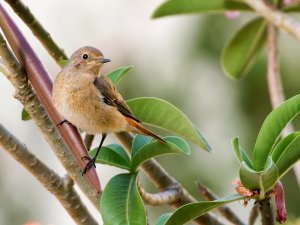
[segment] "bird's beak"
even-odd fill
[[[105,58],[101,58],[98,60],[102,63],[106,63],[112,61],[109,59]]]

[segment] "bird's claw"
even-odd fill
[[[96,159],[95,157],[91,159],[91,158],[87,156],[84,156],[80,159],[84,160],[83,159],[89,160],[84,169],[82,173],[82,176],[86,174],[92,167],[95,167],[96,169],[95,161],[96,163]]]

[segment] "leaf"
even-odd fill
[[[269,157],[268,160],[267,164],[267,168],[262,171],[257,172],[252,169],[244,162],[241,165],[239,173],[240,173],[240,179],[244,187],[248,189],[249,190],[260,190],[260,199],[264,199],[265,195],[265,193],[271,189],[275,184],[277,181],[279,177],[277,168],[271,157]]]
[[[146,214],[143,202],[139,194],[137,187],[137,174],[119,174],[111,179],[105,188],[101,197],[100,204],[100,209],[102,217],[104,224],[109,225],[114,225],[118,224],[127,225],[139,225],[146,224]]]
[[[211,152],[211,147],[208,142],[202,134],[196,129],[192,123],[186,116],[186,115],[173,105],[168,102],[161,99],[149,97],[142,97],[144,98],[139,98],[128,100],[127,103],[131,109],[133,114],[142,121],[147,124],[165,129],[170,131],[194,143],[207,151]]]
[[[275,163],[278,169],[279,177],[280,180],[291,168],[300,158],[300,133],[298,132],[297,131],[297,135],[283,151],[279,155],[276,148],[276,152],[275,153],[275,148],[273,154],[275,158],[278,157],[278,158]]]
[[[116,85],[124,76],[128,74],[128,72],[134,67],[132,66],[128,66],[126,67],[121,67],[112,71],[107,74],[108,78],[111,80],[114,85]]]
[[[25,121],[31,120],[31,118],[29,114],[26,110],[25,108],[22,109],[21,118],[24,122]]]
[[[237,11],[246,10],[251,10],[248,6],[242,3],[238,3],[234,1],[226,0],[211,0],[207,1],[201,0],[170,0],[172,1],[167,1],[165,2],[157,8],[152,16],[154,18],[162,17],[165,16],[181,14],[200,13],[224,13],[225,11],[232,10],[239,10]]]
[[[140,164],[153,157],[165,154],[178,153],[180,153],[188,155],[190,154],[190,150],[188,144],[181,138],[173,136],[169,136],[171,137],[165,137],[164,140],[168,143],[160,143],[156,140],[149,143],[143,146],[139,149],[134,151],[136,153],[132,155],[131,166],[131,171],[136,171],[136,170]]]
[[[292,5],[288,5],[282,8],[283,11],[289,13],[299,13],[300,11],[300,5],[298,4],[290,4]]]
[[[63,67],[68,63],[68,60],[60,60],[59,63],[60,66]]]
[[[264,45],[266,42],[266,21],[261,18],[257,18],[252,20],[235,33],[235,35],[230,39],[222,50],[221,59],[222,66],[224,71],[230,78],[239,79],[243,78],[252,65],[255,61]]]
[[[244,149],[243,150],[239,144],[239,137],[235,137],[237,138],[232,139],[232,144],[235,155],[240,164],[244,161],[247,165],[248,166],[251,168],[253,167],[252,161],[251,160]]]
[[[96,164],[97,163],[105,164],[118,167],[124,169],[130,170],[130,160],[128,155],[122,146],[116,144],[112,144],[107,146],[102,146],[96,160]],[[94,157],[96,153],[97,149],[97,147],[90,152],[90,157]]]
[[[259,171],[263,169],[266,163],[267,159],[275,145],[281,133],[284,128],[300,111],[300,95],[297,95],[284,102],[270,113],[265,120],[261,128],[256,141],[254,148],[254,153],[253,162],[254,170]]]
[[[173,213],[169,214],[170,213],[161,215],[158,220],[155,225],[181,225],[186,223],[210,211],[211,210],[234,201],[238,201],[244,199],[244,196],[242,196],[238,194],[233,194],[233,195],[213,201],[203,201],[194,203],[190,203],[180,207]]]
[[[274,148],[274,150],[272,152],[272,159],[275,165],[278,159],[290,144],[296,139],[300,136],[300,132],[292,132],[281,140],[280,141]]]
[[[136,135],[135,135],[134,139],[133,139],[131,151],[131,155],[134,155],[136,152],[137,151],[142,147],[147,144],[151,142],[153,139],[152,137],[138,134]]]

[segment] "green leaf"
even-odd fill
[[[60,66],[63,67],[68,63],[68,60],[60,60],[59,63]]]
[[[271,112],[265,120],[261,128],[256,141],[254,148],[254,153],[253,162],[254,170],[259,171],[263,169],[266,163],[267,159],[275,145],[281,133],[284,128],[300,111],[300,95],[297,95],[284,102],[279,106]]]
[[[241,164],[244,160],[246,164],[251,168],[253,167],[251,159],[249,157],[244,149],[242,149],[239,143],[239,137],[235,137],[237,138],[232,139],[232,144],[235,155],[240,164]]]
[[[132,155],[134,155],[140,148],[149,143],[154,139],[152,137],[138,134],[137,135],[136,134],[132,143],[131,154]]]
[[[248,189],[249,190],[260,190],[260,199],[264,199],[265,195],[265,193],[271,189],[274,186],[277,181],[279,177],[277,168],[271,157],[269,157],[267,163],[267,168],[262,171],[257,172],[252,169],[244,162],[241,165],[239,173],[240,173],[240,179],[244,187]]]
[[[132,155],[131,165],[131,169],[132,171],[136,171],[139,165],[146,161],[147,160],[153,157],[165,154],[178,153],[189,155],[190,154],[190,150],[188,144],[181,138],[173,136],[169,136],[171,137],[165,137],[164,140],[168,143],[160,143],[156,140],[149,143],[143,146],[139,149],[134,151],[136,153]]]
[[[240,29],[229,41],[225,46],[222,51],[221,60],[222,66],[225,73],[227,75],[231,78],[237,79],[241,79],[247,72],[255,61],[264,45],[266,42],[266,21],[261,18],[257,18],[252,20]]]
[[[121,67],[112,71],[107,74],[108,78],[111,80],[114,85],[116,85],[124,76],[128,74],[128,72],[134,67],[132,66],[128,66],[126,67]]]
[[[103,221],[105,225],[114,225],[118,224],[127,225],[141,225],[146,224],[146,214],[142,199],[139,194],[137,187],[137,174],[119,174],[111,179],[105,188],[101,197],[100,204],[100,209]]]
[[[280,150],[276,149],[275,148],[272,155],[275,159],[277,158],[276,162],[275,163],[278,169],[279,177],[280,180],[291,168],[300,158],[300,134],[298,131],[297,134],[295,138],[291,141],[289,145],[285,146],[287,147]],[[288,138],[290,135],[285,137]],[[296,133],[294,133],[290,134],[294,134]]]
[[[105,164],[118,167],[124,169],[130,170],[130,160],[128,155],[122,146],[116,144],[112,144],[107,146],[102,146],[96,160],[96,164],[97,163]],[[90,152],[90,157],[94,157],[96,153],[97,149],[97,147]]]
[[[244,199],[244,196],[242,196],[238,194],[233,194],[233,195],[213,201],[205,201],[193,203],[190,203],[180,207],[174,213],[170,214],[164,214],[160,217],[156,223],[156,225],[181,225],[186,223],[210,211],[211,210],[234,201],[238,201]]]
[[[31,118],[29,114],[26,110],[25,108],[22,109],[21,118],[24,122],[25,121],[31,120]]]
[[[300,136],[300,132],[293,132],[291,133],[282,139],[280,141],[274,148],[274,150],[272,152],[272,159],[275,164],[276,164],[279,158],[282,154],[292,142]]]
[[[208,142],[202,134],[196,129],[192,123],[186,116],[186,115],[173,105],[168,102],[161,99],[149,97],[130,99],[127,103],[131,109],[133,114],[142,121],[147,124],[165,129],[170,131],[196,144],[202,148],[210,152],[211,151],[211,147]]]
[[[182,14],[201,13],[223,13],[229,10],[237,10],[239,11],[246,10],[250,11],[251,9],[246,5],[242,3],[239,3],[235,1],[225,0],[211,0],[207,1],[201,0],[173,0],[165,2],[156,9],[152,17],[155,18],[172,15]]]
[[[300,5],[298,4],[290,4],[292,5],[288,5],[281,9],[285,12],[290,13],[299,13],[300,11]]]

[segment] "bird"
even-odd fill
[[[86,46],[79,49],[73,53],[65,66],[61,70],[56,77],[53,84],[52,95],[52,102],[57,111],[65,118],[58,126],[65,122],[69,122],[88,134],[94,135],[99,134],[103,134],[95,156],[93,158],[87,157],[81,157],[88,160],[82,174],[85,174],[91,167],[95,166],[96,159],[100,151],[102,145],[108,133],[129,132],[146,135],[150,136],[162,143],[167,143],[162,138],[145,127],[140,120],[135,117],[121,95],[117,90],[111,81],[106,75],[100,72],[104,64],[112,61],[104,57],[102,53],[99,49],[90,46]]]

